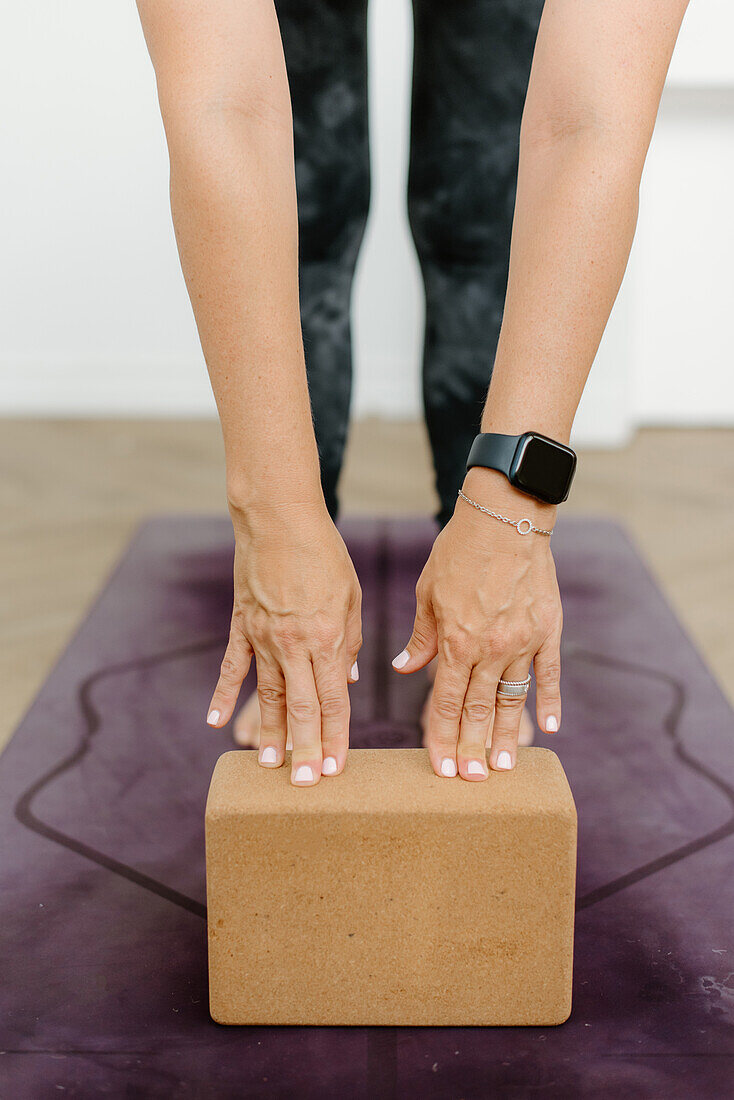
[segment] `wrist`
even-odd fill
[[[228,470],[226,482],[226,492],[229,511],[240,514],[255,512],[266,513],[271,510],[291,507],[308,510],[325,507],[323,494],[318,469],[314,472],[301,471],[300,476],[284,476],[282,468],[277,471],[277,476],[270,478],[260,473],[255,477],[251,476],[245,477],[239,472],[234,473]]]
[[[249,500],[245,503],[228,499],[228,508],[235,532],[257,537],[308,528],[326,522],[332,522],[322,494],[319,498],[308,498],[304,496],[285,497],[279,500],[271,499]]]
[[[462,488],[465,494],[480,504],[506,515],[513,520],[528,518],[534,526],[544,529],[551,529],[555,522],[558,506],[545,503],[514,487],[503,473],[487,467],[475,466],[466,472]]]
[[[255,437],[252,432],[233,435],[231,428],[225,435],[226,492],[230,510],[241,513],[252,511],[265,512],[272,506],[290,506],[316,508],[324,505],[318,452],[310,416],[307,431],[296,423],[283,425],[275,421]]]
[[[498,433],[519,436],[530,429],[568,446],[573,423],[575,408],[564,393],[563,398],[553,398],[548,380],[534,385],[522,384],[523,364],[505,350],[501,335],[493,369],[488,395],[481,418],[480,431],[484,433]]]

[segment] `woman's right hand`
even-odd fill
[[[248,507],[246,512],[230,505],[235,535],[234,601],[229,640],[209,710],[208,724],[219,728],[231,719],[242,683],[255,656],[257,671],[257,690],[261,713],[259,761],[263,766],[278,767],[284,762],[287,734],[292,736],[291,782],[299,786],[317,784],[321,775],[338,775],[345,766],[348,745],[350,706],[347,684],[358,679],[356,659],[361,646],[361,591],[355,570],[343,541],[323,503]]]

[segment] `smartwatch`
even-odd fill
[[[467,462],[467,470],[474,466],[482,466],[494,469],[506,475],[511,484],[521,491],[546,503],[559,504],[567,499],[575,471],[577,459],[575,452],[570,448],[538,433],[530,431],[517,436],[513,436],[491,433],[482,433],[476,436],[470,450]]]

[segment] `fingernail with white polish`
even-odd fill
[[[472,775],[487,775],[486,768],[480,761],[473,760],[468,763],[467,770],[467,774]]]
[[[313,783],[313,773],[311,767],[306,765],[302,765],[297,770],[294,777],[294,782],[299,783]]]
[[[269,746],[262,749],[260,755],[260,764],[272,765],[277,763],[277,757],[276,748]]]
[[[450,758],[443,758],[441,765],[441,772],[444,777],[455,777],[457,773],[456,762]]]
[[[219,722],[220,716],[220,712],[217,710],[212,710],[207,717],[207,724],[214,726]]]
[[[337,760],[333,757],[328,757],[323,760],[322,767],[322,775],[334,775],[337,771]]]
[[[350,674],[353,681],[359,681],[359,674],[358,665],[356,661],[352,665]]]
[[[504,770],[510,770],[512,767],[512,759],[510,753],[506,751],[501,751],[498,756],[496,763],[497,768]]]
[[[546,719],[545,728],[548,733],[554,733],[558,731],[559,727],[558,721],[555,716],[551,715]]]
[[[402,669],[408,661],[410,656],[407,650],[404,650],[394,658],[391,665],[396,669]]]

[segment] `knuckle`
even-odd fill
[[[276,685],[262,685],[258,684],[257,692],[261,703],[272,706],[277,706],[282,705],[284,698],[284,689]]]
[[[318,717],[320,713],[320,709],[318,704],[315,700],[305,699],[287,700],[287,713],[289,718],[296,722],[307,722],[312,721]]]
[[[503,657],[510,649],[512,644],[512,640],[509,632],[505,629],[496,627],[491,630],[486,644],[486,648],[491,656],[496,657]]]
[[[436,749],[442,752],[452,752],[456,749],[457,739],[455,736],[443,732],[439,733],[432,733],[430,737],[430,743]]]
[[[320,622],[315,629],[314,641],[316,650],[320,652],[332,653],[341,644],[343,636],[341,631],[332,622]]]
[[[446,696],[434,696],[432,708],[435,715],[440,719],[455,720],[459,718],[461,707],[454,699]]]
[[[492,757],[496,760],[496,754],[503,750],[508,750],[512,752],[518,748],[518,741],[517,737],[506,733],[493,738],[491,746]]]
[[[348,733],[340,731],[334,731],[325,736],[322,736],[321,744],[322,758],[337,753],[349,748]]]
[[[519,723],[514,715],[509,715],[506,713],[499,714],[491,734],[490,743],[492,748],[512,746],[517,744],[519,733]]]
[[[320,708],[322,716],[326,718],[338,717],[343,715],[346,711],[347,707],[347,701],[342,695],[335,692],[331,692],[324,694],[320,701]]]
[[[430,635],[427,625],[423,624],[420,620],[416,620],[413,627],[411,639],[421,649],[429,643]]]
[[[464,704],[463,711],[463,715],[471,722],[476,723],[489,721],[493,709],[490,704],[482,702],[470,702]]]
[[[316,640],[323,646],[329,648],[338,643],[341,638],[341,632],[331,624],[320,624],[316,631]]]
[[[536,710],[551,711],[559,719],[562,707],[561,696],[559,692],[553,691],[549,692],[540,690],[536,699]]]
[[[473,647],[470,638],[462,631],[453,631],[445,636],[443,640],[443,649],[446,657],[452,662],[462,664],[467,663],[470,659]]]
[[[497,708],[502,710],[506,714],[520,713],[525,705],[526,700],[525,696],[510,698],[497,698]]]
[[[232,654],[227,652],[222,660],[220,667],[220,676],[223,681],[228,682],[241,678],[241,662]]]
[[[561,673],[560,659],[556,657],[552,657],[543,660],[538,671],[538,675],[542,680],[549,681],[559,681]]]
[[[300,632],[294,626],[289,626],[281,625],[275,632],[277,643],[282,652],[287,656],[291,656],[303,650],[303,640]]]

